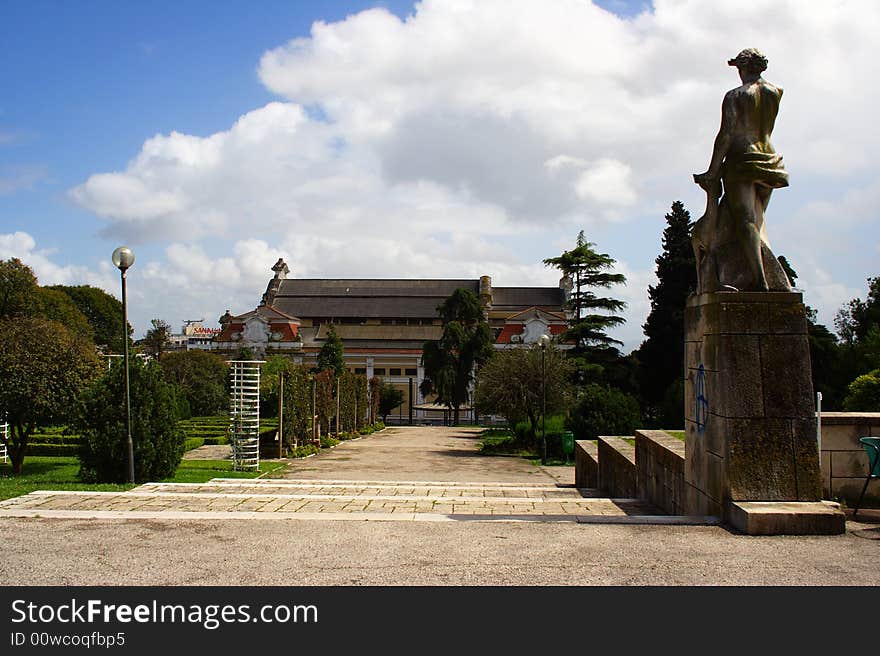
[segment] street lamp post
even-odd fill
[[[130,387],[129,368],[128,336],[126,282],[126,272],[133,265],[135,258],[133,251],[127,247],[122,246],[115,249],[112,254],[112,262],[121,272],[122,305],[123,309],[123,336],[124,354],[123,358],[125,389],[126,427],[126,442],[128,466],[128,483],[135,483],[133,447],[131,429]]]
[[[546,334],[542,334],[538,339],[538,344],[540,345],[542,354],[542,465],[547,465],[547,451],[546,428],[546,369],[545,360],[546,348],[552,339]]]

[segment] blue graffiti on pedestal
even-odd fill
[[[698,434],[703,434],[706,429],[709,403],[706,395],[705,382],[705,370],[703,364],[700,364],[697,371],[695,384],[696,416],[696,425]]]

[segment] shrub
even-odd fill
[[[612,387],[595,384],[585,386],[567,423],[577,439],[594,439],[600,435],[633,435],[640,422],[640,412],[637,400],[632,396]]]
[[[301,445],[292,450],[292,457],[297,458],[303,458],[309,455],[315,454],[319,452],[318,447],[312,444],[308,444],[304,445]]]
[[[880,411],[880,369],[875,369],[869,373],[859,376],[848,385],[847,394],[843,402],[844,409],[848,411],[861,411],[865,412],[874,411]]]
[[[327,435],[322,435],[320,439],[320,444],[321,448],[329,448],[335,446],[340,443],[340,441]]]
[[[178,392],[174,386],[164,381],[159,366],[153,363],[145,365],[135,358],[130,364],[131,423],[136,482],[160,480],[173,475],[184,453],[184,433],[178,426]],[[118,362],[83,395],[75,425],[84,440],[80,450],[80,478],[87,482],[126,482],[128,473],[124,393],[124,366]]]

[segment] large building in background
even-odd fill
[[[285,354],[298,363],[313,365],[331,326],[343,341],[346,364],[351,371],[388,380],[405,392],[404,409],[424,402],[418,390],[425,376],[421,361],[423,342],[440,339],[443,325],[436,308],[458,288],[468,289],[478,296],[499,349],[534,343],[541,334],[560,335],[566,328],[567,318],[565,305],[572,286],[564,278],[558,287],[493,287],[490,276],[471,279],[300,279],[289,277],[290,269],[280,258],[272,269],[274,273],[258,306],[245,314],[233,315],[228,311],[220,320],[221,329],[211,347],[232,355],[245,346],[258,355]]]

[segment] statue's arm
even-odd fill
[[[705,189],[717,183],[720,178],[721,166],[732,141],[732,135],[735,122],[735,107],[732,92],[728,92],[725,96],[722,106],[721,126],[714,142],[712,156],[708,170],[704,173],[694,175],[695,182]]]

